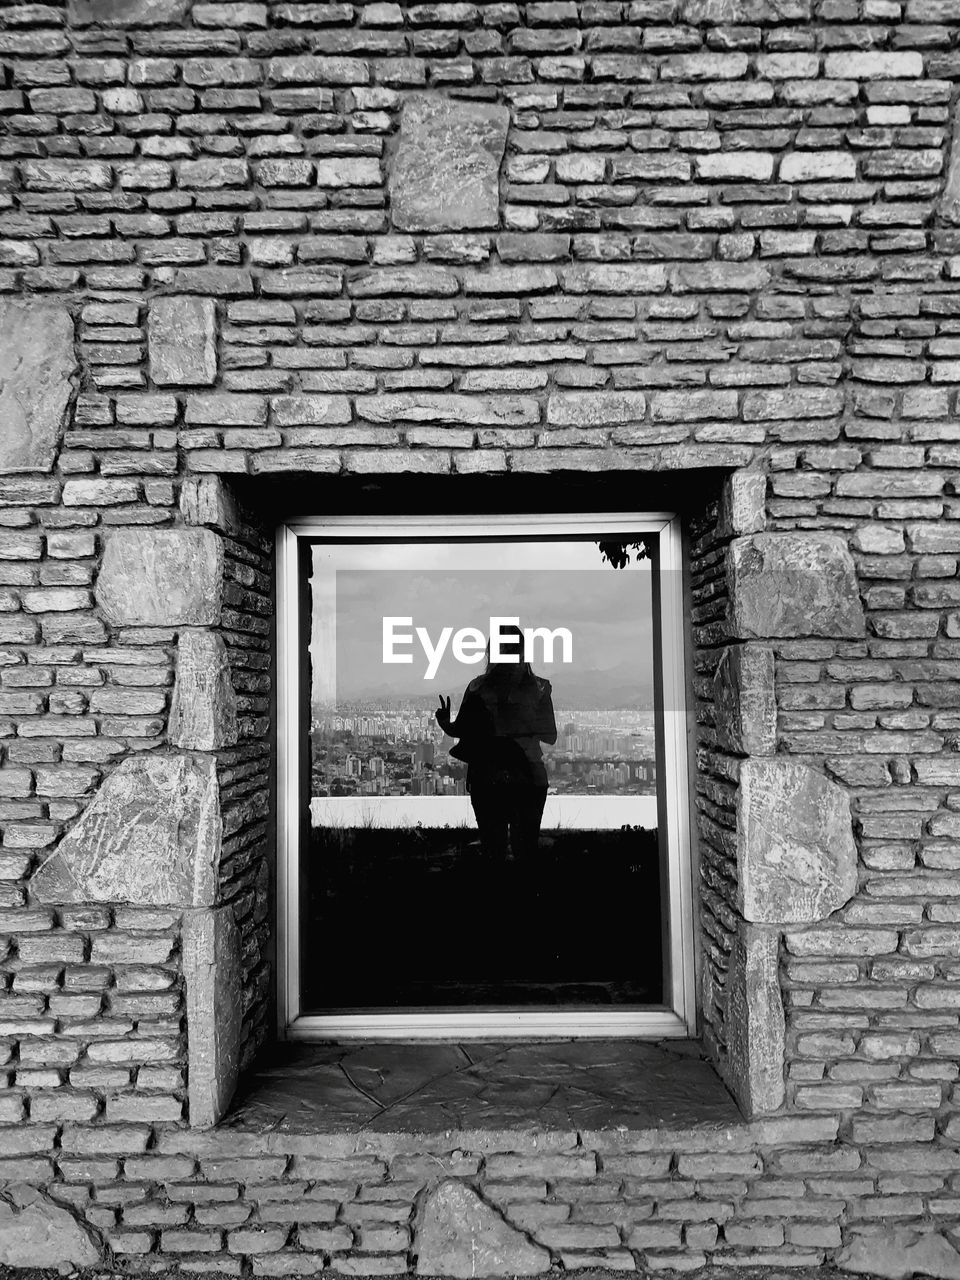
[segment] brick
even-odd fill
[[[769,181],[773,175],[775,157],[771,154],[763,152],[738,151],[709,153],[695,158],[694,164],[697,179],[725,181],[742,180],[760,182]]]
[[[764,78],[774,80],[786,80],[817,77],[820,67],[820,60],[817,54],[810,53],[775,53],[759,55],[756,60],[757,73]]]
[[[825,75],[830,78],[866,80],[912,78],[923,76],[923,58],[919,52],[886,53],[874,52],[846,51],[842,53],[828,53],[824,60]]]
[[[745,420],[769,421],[796,418],[818,418],[831,417],[840,412],[843,404],[843,392],[831,389],[806,389],[798,388],[787,391],[760,391],[750,392],[744,397],[743,414]]]
[[[374,157],[338,157],[317,160],[314,167],[316,184],[320,187],[368,187],[380,185],[381,180],[380,162]]]
[[[162,1253],[180,1254],[185,1253],[218,1253],[223,1247],[223,1235],[221,1231],[207,1230],[176,1230],[166,1229],[160,1232],[160,1249]]]
[[[276,426],[283,427],[306,425],[315,426],[326,426],[349,423],[351,419],[350,404],[346,397],[342,396],[282,396],[271,400],[272,420]]]
[[[230,1252],[250,1256],[275,1253],[282,1249],[287,1241],[288,1233],[286,1229],[246,1229],[228,1232],[227,1245]]]
[[[267,419],[267,400],[261,396],[230,394],[193,394],[187,397],[185,420],[188,425],[207,424],[226,427],[239,426],[257,426],[265,424]]]
[[[306,1249],[316,1249],[328,1253],[343,1253],[352,1248],[353,1244],[352,1232],[345,1225],[318,1228],[314,1227],[299,1227],[297,1234],[300,1245]]]
[[[314,85],[325,84],[335,86],[368,83],[370,76],[368,65],[360,59],[347,57],[317,57],[304,56],[272,59],[267,65],[267,79],[278,84],[293,84],[298,83]]]
[[[107,189],[111,186],[113,177],[110,165],[99,161],[59,160],[25,161],[21,167],[25,183],[28,189],[39,191],[91,191]]]
[[[364,1224],[359,1228],[357,1247],[364,1252],[383,1253],[403,1251],[409,1248],[411,1243],[411,1234],[408,1227],[394,1224]]]
[[[518,1156],[497,1154],[487,1158],[485,1169],[486,1175],[489,1179],[535,1178],[542,1177],[548,1179],[578,1179],[595,1177],[597,1171],[596,1160],[594,1155]]]
[[[539,406],[533,398],[500,396],[492,397],[409,392],[390,395],[366,396],[357,397],[355,404],[358,416],[373,423],[440,423],[500,426],[520,426],[536,423],[539,418]]]
[[[875,1144],[917,1142],[933,1142],[935,1119],[931,1116],[908,1116],[885,1118],[877,1118],[866,1116],[854,1116],[852,1123],[852,1134],[854,1143]]]
[[[278,1276],[315,1275],[324,1268],[324,1254],[316,1254],[285,1251],[274,1255],[255,1256],[252,1260],[252,1271],[254,1276]]]
[[[655,393],[651,399],[651,414],[653,421],[668,422],[684,422],[736,418],[738,411],[738,394],[734,391],[666,391]]]
[[[211,189],[243,186],[249,179],[249,169],[246,161],[237,159],[222,159],[204,158],[180,163],[177,170],[179,185],[186,188]]]
[[[568,392],[555,394],[550,397],[547,408],[547,421],[552,426],[608,426],[633,422],[642,422],[646,412],[646,398],[642,392]]]
[[[786,155],[781,159],[779,175],[782,182],[822,182],[852,180],[856,179],[857,173],[855,156],[847,152],[835,151],[819,151],[801,152],[797,151]]]
[[[603,264],[576,265],[560,271],[562,287],[574,294],[587,293],[659,293],[665,290],[667,282],[666,268],[655,264]]]
[[[661,1223],[651,1224],[641,1223],[630,1230],[626,1238],[628,1248],[644,1252],[649,1249],[679,1248],[681,1241],[681,1229],[678,1223]]]
[[[782,1245],[785,1238],[783,1225],[779,1223],[751,1223],[743,1224],[728,1222],[723,1225],[724,1240],[731,1246],[743,1248],[767,1248]]]
[[[61,1148],[64,1153],[84,1155],[136,1155],[144,1151],[150,1138],[150,1128],[145,1125],[125,1125],[109,1126],[89,1127],[66,1126],[61,1137]]]
[[[366,1184],[381,1181],[387,1169],[384,1164],[377,1156],[351,1156],[340,1158],[317,1157],[298,1154],[294,1156],[290,1171],[292,1176],[319,1183],[336,1183],[345,1181],[358,1180]]]

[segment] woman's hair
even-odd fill
[[[501,645],[501,649],[513,650],[519,647],[521,658],[519,665],[519,674],[522,679],[532,679],[534,674],[530,663],[523,659],[524,647],[524,639],[523,632],[520,627],[512,625],[504,625],[499,630],[501,641],[513,638],[517,643],[506,645]],[[517,664],[509,663],[492,663],[491,658],[491,644],[488,639],[486,650],[486,660],[484,675],[488,676],[502,669],[507,673],[516,669]]]

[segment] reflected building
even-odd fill
[[[311,794],[318,797],[361,795],[380,796],[466,796],[466,767],[448,754],[455,741],[444,734],[434,719],[432,701],[428,707],[411,701],[391,704],[371,701],[317,711],[311,726]],[[543,753],[551,793],[575,795],[654,795],[656,749],[652,710],[644,708],[566,707],[560,711],[561,732],[555,745],[544,745]]]

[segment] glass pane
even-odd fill
[[[625,535],[627,561],[594,538],[313,543],[306,554],[310,609],[309,837],[303,850],[302,1012],[468,1006],[535,1008],[651,1005],[661,1003],[660,875],[657,831],[654,608],[655,544],[641,550],[636,535]]]

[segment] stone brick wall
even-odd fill
[[[272,772],[275,743],[270,702],[274,600],[273,529],[265,529],[255,516],[235,508],[225,562],[224,607],[221,623],[225,662],[236,704],[237,746],[220,752],[218,766],[223,823],[219,867],[219,896],[232,907],[239,929],[243,1003],[243,1021],[240,1036],[240,1065],[246,1067],[274,1029],[273,993],[268,959],[274,925],[271,884],[276,816],[272,796]],[[198,655],[198,670],[207,672],[206,654]]]
[[[657,1138],[558,1137],[542,1168],[515,1134],[498,1153],[475,1134],[460,1169],[560,1260],[669,1267],[711,1257],[775,1263],[898,1257],[901,1270],[956,1274],[959,992],[960,632],[960,426],[960,144],[956,128],[960,11],[953,0],[564,0],[436,4],[72,0],[0,7],[0,910],[2,938],[0,1177],[46,1189],[76,1224],[142,1266],[151,1250],[264,1274],[303,1272],[331,1260],[354,1274],[404,1270],[412,1205],[449,1150],[431,1139],[357,1157],[320,1138],[322,1169],[293,1141],[185,1129],[215,1122],[272,1022],[273,518],[285,484],[323,509],[343,486],[395,480],[436,509],[460,507],[465,486],[484,480],[486,500],[584,476],[626,487],[641,509],[667,475],[682,496],[690,551],[703,1040],[748,1115],[768,1116],[738,1131]]]
[[[731,956],[740,924],[735,904],[737,876],[736,854],[731,844],[736,828],[735,810],[737,763],[721,750],[718,738],[725,720],[718,712],[714,694],[714,678],[725,646],[718,643],[728,602],[718,501],[714,498],[692,522],[689,550],[691,555],[690,616],[697,640],[693,678],[699,729],[696,765],[692,780],[696,795],[698,842],[700,1016],[704,1041],[717,1061],[724,1056],[727,1048],[726,1021],[727,1008],[726,991]]]

